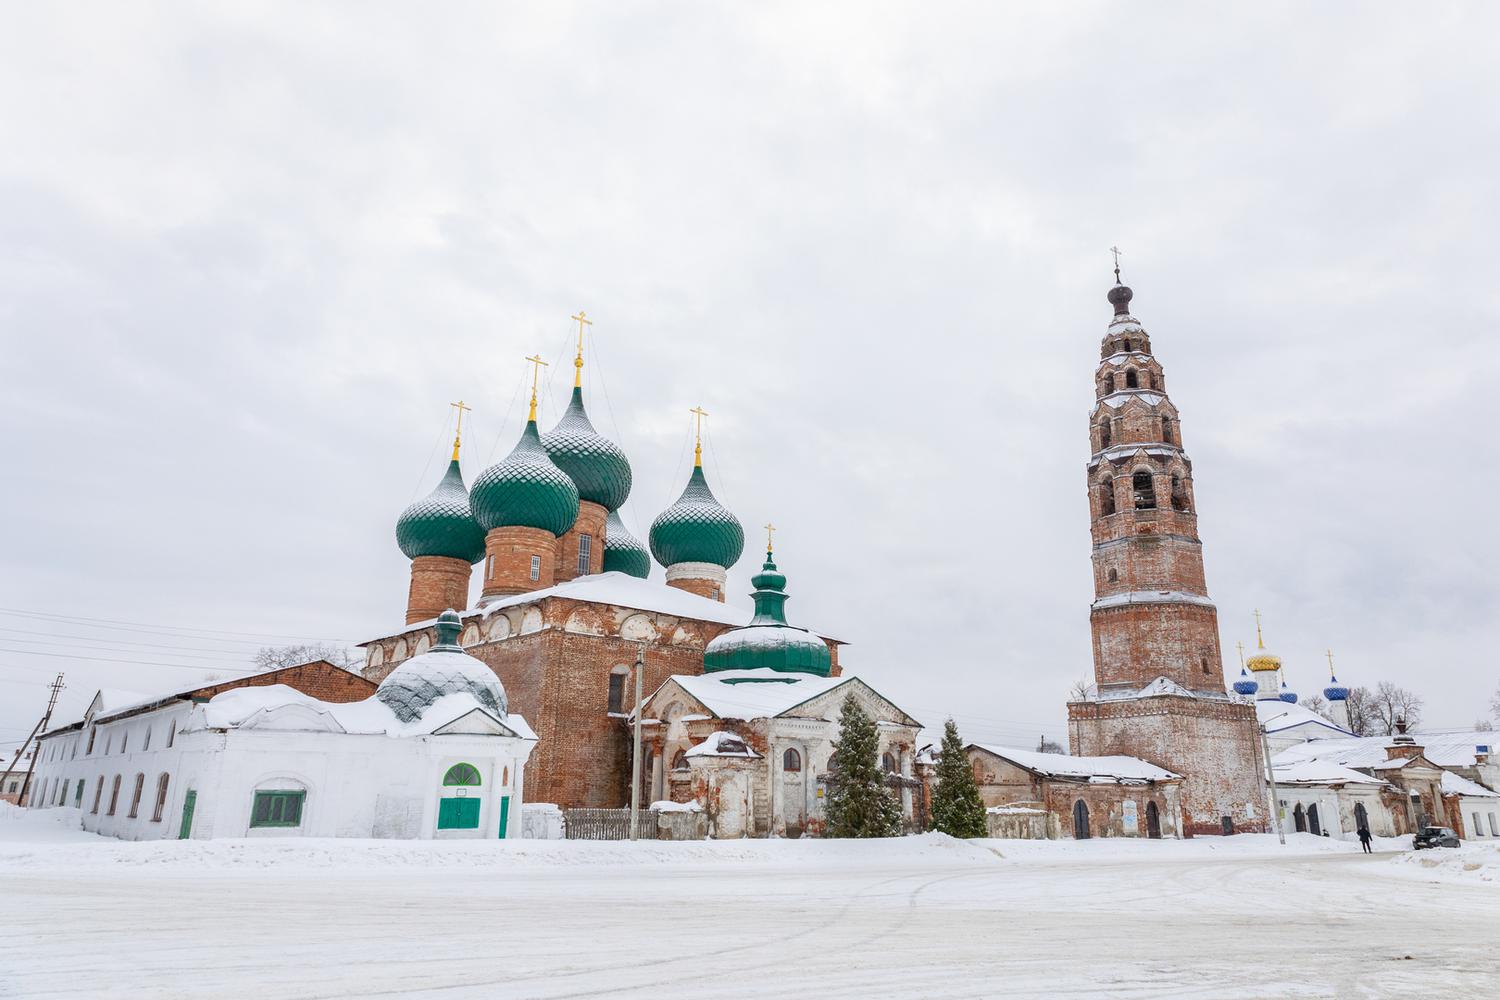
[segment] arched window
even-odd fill
[[[176,725],[175,719],[170,722],[169,733],[166,744],[168,748],[172,747],[175,739],[175,729]]]
[[[91,755],[93,751],[95,738],[97,732],[96,728],[91,728],[89,733],[87,746],[86,755]]]
[[[1103,377],[1100,384],[1102,391],[1101,395],[1107,396],[1115,391],[1114,377],[1113,373],[1106,373]]]
[[[104,781],[103,775],[100,775],[97,781],[95,794],[91,810],[91,814],[98,814],[101,800]]]
[[[1202,656],[1200,659],[1200,664],[1203,675],[1208,675],[1211,673],[1208,656]]]
[[[112,816],[116,813],[117,806],[122,777],[118,774],[113,778],[111,797],[107,811],[107,815]]]
[[[161,822],[167,798],[169,779],[169,774],[164,772],[159,775],[155,801],[152,818],[152,822]]]
[[[783,755],[783,770],[786,772],[800,772],[802,769],[802,763],[800,753],[794,748],[787,748]]]
[[[1075,801],[1073,808],[1073,823],[1075,839],[1089,839],[1091,835],[1089,824],[1089,811],[1085,802],[1080,799]]]
[[[1108,572],[1108,582],[1113,583],[1118,582],[1118,570],[1112,567]]]
[[[443,779],[443,786],[463,786],[467,787],[478,786],[482,784],[480,772],[476,767],[468,763],[458,763],[449,768]]]
[[[1159,839],[1161,835],[1159,809],[1154,801],[1148,801],[1146,807],[1146,814],[1147,836],[1151,839]]]
[[[889,752],[882,754],[881,762],[883,770],[889,774],[897,773],[899,769],[894,755]]]
[[[151,728],[148,724],[146,728],[143,743],[142,750],[147,752],[150,748],[151,738]]]
[[[1187,497],[1184,483],[1180,476],[1174,474],[1171,478],[1171,498],[1172,508],[1177,511],[1184,511],[1188,509]]]
[[[1113,482],[1107,480],[1100,484],[1101,496],[1100,508],[1101,516],[1110,516],[1116,513],[1116,507]]]
[[[1173,438],[1173,423],[1171,417],[1164,415],[1161,419],[1162,437],[1164,442],[1170,444],[1174,443]]]
[[[1154,491],[1153,476],[1149,471],[1142,470],[1134,473],[1132,479],[1132,487],[1134,498],[1135,509],[1155,509],[1157,505]]]
[[[1126,352],[1130,352],[1133,350],[1132,343],[1128,338],[1123,341],[1123,350]]]
[[[508,787],[510,783],[509,780],[509,771],[508,766],[504,766],[502,773],[502,786]]]
[[[608,687],[608,706],[607,711],[612,714],[624,714],[625,688],[629,667],[621,665],[613,668],[609,676]]]
[[[128,752],[128,730],[122,734],[122,746],[121,753],[123,754]]]
[[[138,815],[139,806],[143,791],[144,785],[144,773],[138,773],[135,779],[132,795],[128,818],[136,818]]]
[[[672,770],[676,771],[689,770],[689,764],[684,750],[679,749],[675,753],[672,760]]]
[[[1100,432],[1099,437],[1101,450],[1110,447],[1112,440],[1112,426],[1110,420],[1107,418],[1100,423]]]
[[[1156,387],[1153,373],[1149,370],[1145,370],[1144,373],[1144,386],[1148,389],[1155,389]]]
[[[1125,387],[1128,389],[1134,389],[1139,387],[1138,376],[1134,369],[1127,369],[1125,376]]]

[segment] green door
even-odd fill
[[[454,798],[440,798],[438,829],[477,829],[479,825],[480,809],[481,800],[477,797]]]
[[[505,838],[507,831],[509,796],[502,796],[500,801],[499,838]]]
[[[196,802],[196,790],[190,790],[185,793],[179,839],[189,839]]]

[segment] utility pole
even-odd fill
[[[10,765],[0,777],[0,788],[3,788],[21,757],[34,738],[44,732],[57,702],[60,691],[64,689],[64,675],[60,672],[50,684],[49,700],[43,716],[17,751]],[[18,806],[25,800],[36,762],[36,753],[34,752],[28,764],[25,779],[16,802]]]
[[[1266,772],[1270,790],[1271,801],[1270,805],[1272,817],[1281,846],[1285,844],[1285,837],[1280,815],[1279,794],[1274,777],[1274,769],[1271,764],[1266,727],[1262,724],[1259,728]]]
[[[636,841],[639,835],[639,803],[642,778],[642,716],[643,691],[644,641],[638,647],[635,668],[635,709],[634,716],[631,809],[629,828],[629,840]]]

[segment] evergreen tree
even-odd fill
[[[900,833],[901,807],[898,796],[885,785],[878,758],[878,737],[875,723],[851,694],[846,697],[841,710],[839,735],[834,744],[835,759],[828,778],[825,804],[826,836],[842,838],[896,837]]]
[[[933,793],[932,810],[932,829],[960,838],[984,837],[988,835],[986,812],[976,784],[970,762],[953,720],[949,718],[946,722],[937,769],[937,784]]]

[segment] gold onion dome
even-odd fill
[[[1260,613],[1257,609],[1255,613],[1257,636],[1257,649],[1245,660],[1245,666],[1251,671],[1256,673],[1281,670],[1282,664],[1280,657],[1266,650],[1263,640],[1260,618]],[[1268,691],[1264,683],[1260,685],[1262,692]],[[1275,692],[1275,685],[1271,686],[1270,691]]]

